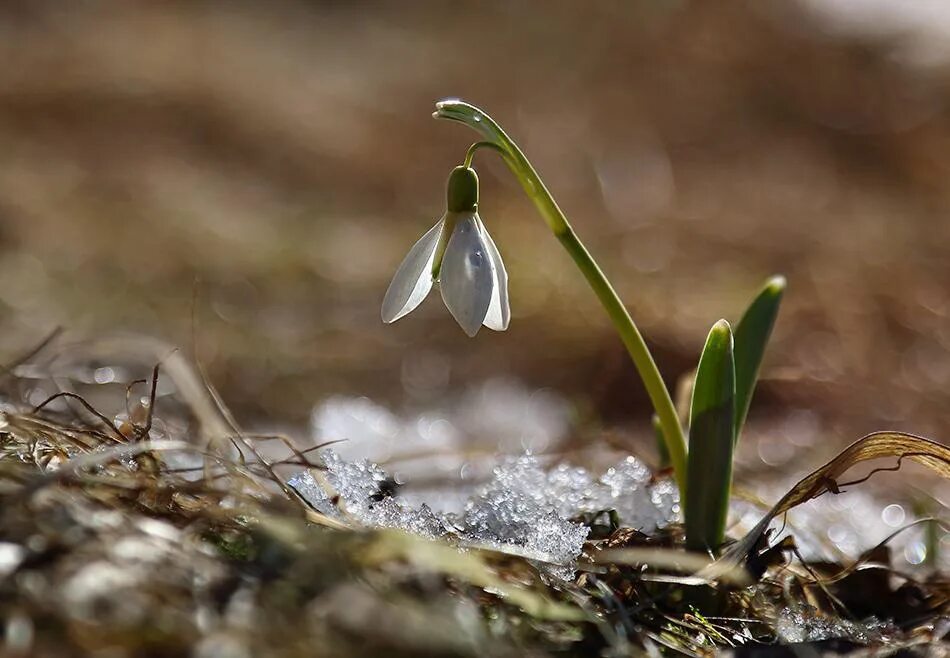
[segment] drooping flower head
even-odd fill
[[[397,270],[384,298],[381,315],[384,322],[391,323],[410,313],[425,299],[435,282],[439,285],[444,303],[466,334],[473,337],[483,324],[493,330],[502,331],[507,328],[510,316],[507,288],[507,275],[500,255],[477,212],[478,196],[478,178],[472,167],[460,166],[452,171],[447,184],[447,210],[443,217],[413,246]]]

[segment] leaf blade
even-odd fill
[[[733,337],[730,325],[724,320],[719,320],[710,331],[697,369],[690,410],[687,499],[685,506],[685,522],[688,550],[715,551],[723,542],[731,488],[735,430],[735,371]]]
[[[735,442],[737,443],[749,409],[757,381],[762,360],[775,323],[786,284],[785,278],[779,275],[769,279],[749,306],[735,329],[734,340],[734,350],[736,385],[736,397]]]

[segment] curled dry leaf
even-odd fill
[[[833,459],[795,484],[749,533],[725,551],[721,558],[711,565],[699,572],[697,576],[714,580],[734,571],[737,566],[745,562],[774,518],[809,500],[816,498],[828,492],[840,493],[840,487],[865,481],[874,473],[881,470],[897,470],[905,459],[914,461],[945,477],[950,478],[950,448],[934,441],[907,433],[885,431],[870,434],[858,440],[846,448]],[[881,458],[897,458],[897,464],[892,467],[877,469],[864,478],[848,483],[839,483],[837,479],[855,464]]]

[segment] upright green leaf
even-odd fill
[[[668,446],[668,442],[663,433],[663,428],[658,416],[653,413],[652,420],[652,425],[658,453],[658,462],[657,466],[659,470],[664,470],[671,467],[671,461]]]
[[[775,276],[766,282],[764,287],[749,306],[736,328],[734,350],[736,386],[736,432],[735,441],[737,442],[746,418],[756,384],[762,359],[775,322],[786,283],[785,277]]]
[[[732,461],[734,449],[736,396],[736,376],[733,352],[733,336],[729,323],[721,319],[712,328],[707,338],[696,374],[690,410],[687,499],[685,505],[685,519],[687,548],[699,551],[715,551],[723,543],[732,479]]]

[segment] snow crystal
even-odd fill
[[[446,530],[441,520],[424,503],[417,509],[405,506],[394,500],[385,493],[385,484],[390,478],[379,466],[366,460],[351,463],[343,459],[330,449],[320,452],[325,470],[322,472],[331,491],[325,489],[310,472],[303,472],[289,479],[287,483],[318,511],[332,518],[341,519],[348,515],[363,525],[374,527],[398,528],[424,536],[434,538],[445,534]]]
[[[366,460],[349,462],[328,448],[321,453],[324,469],[320,471],[331,491],[327,491],[310,471],[293,476],[288,483],[317,510],[334,518],[352,520],[367,526],[399,528],[431,539],[452,533],[464,540],[476,544],[516,549],[528,558],[539,561],[546,573],[565,579],[573,576],[571,565],[580,553],[590,530],[588,526],[573,520],[582,515],[615,508],[627,524],[647,532],[675,520],[679,510],[678,492],[671,481],[651,482],[649,469],[637,459],[629,457],[607,471],[597,481],[585,469],[564,464],[546,470],[538,458],[530,455],[509,459],[494,468],[491,480],[472,495],[459,515],[437,515],[424,502],[416,508],[384,492],[390,476],[377,465]]]
[[[668,480],[651,485],[649,468],[632,456],[606,471],[596,482],[586,469],[563,464],[545,471],[537,457],[527,455],[505,461],[494,469],[492,480],[471,498],[459,520],[459,526],[474,539],[523,547],[539,559],[562,565],[571,563],[579,555],[590,528],[569,520],[584,514],[615,509],[627,525],[649,532],[674,520],[679,508],[678,492]]]
[[[573,494],[572,480],[565,481],[563,469],[553,471],[555,488],[551,486],[548,476],[541,468],[536,457],[524,456],[504,463],[495,469],[493,479],[470,500],[457,523],[463,535],[483,543],[495,543],[524,548],[527,554],[539,560],[560,565],[570,564],[579,554],[589,531],[588,527],[565,519],[571,515],[565,508],[563,498],[553,494],[552,489],[561,488]],[[554,569],[555,573],[567,578],[573,575],[573,570]]]
[[[561,516],[568,517],[574,516],[583,509],[593,494],[595,483],[592,477],[586,469],[561,463],[548,471],[545,482],[546,493],[546,499],[556,505],[558,511]]]
[[[447,534],[447,529],[443,521],[433,513],[431,509],[424,503],[417,509],[406,506],[390,498],[386,498],[379,502],[370,506],[363,519],[368,525],[401,529],[411,533],[433,539]]]
[[[781,641],[786,643],[816,642],[821,640],[842,638],[861,644],[867,644],[881,639],[881,634],[885,627],[883,623],[875,619],[862,623],[826,616],[810,606],[801,606],[794,608],[787,607],[781,610],[776,620],[776,631]]]
[[[309,472],[297,475],[287,483],[296,489],[320,512],[331,517],[339,518],[341,514],[338,504],[345,513],[359,515],[371,501],[371,497],[378,495],[380,491],[380,485],[389,477],[379,466],[367,460],[349,462],[343,459],[334,450],[323,450],[321,456],[325,468],[324,475],[332,491],[327,491]],[[339,494],[339,499],[336,505],[331,498],[331,494]]]
[[[640,530],[650,527],[654,529],[664,527],[677,521],[679,517],[680,507],[679,490],[674,480],[668,478],[657,482],[650,488],[650,496],[651,506],[644,509],[644,513],[650,511],[652,525],[645,522],[641,523]]]
[[[585,511],[594,512],[606,509],[615,509],[626,525],[648,533],[674,520],[679,510],[678,490],[669,481],[652,484],[650,469],[643,463],[631,455],[617,465],[608,469],[600,479],[600,486]]]
[[[494,469],[492,481],[480,490],[466,508],[465,515],[469,526],[477,529],[488,524],[490,530],[499,525],[510,528],[525,517],[550,510],[565,518],[614,509],[626,525],[645,532],[651,532],[675,520],[679,511],[678,491],[670,479],[652,483],[648,467],[632,455],[608,470],[596,482],[586,469],[561,464],[545,472],[536,456],[524,456],[503,463]]]

